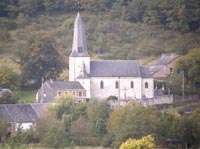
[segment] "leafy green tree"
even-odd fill
[[[91,132],[94,136],[101,136],[107,132],[106,127],[107,120],[109,115],[109,106],[104,102],[100,102],[96,100],[94,100],[90,102],[87,106],[86,113],[87,111],[87,118],[88,116]]]
[[[6,137],[8,132],[7,133],[8,127],[8,123],[5,121],[0,121],[0,140],[2,144],[3,147],[6,141]]]
[[[178,61],[176,66],[176,70],[181,73],[184,72],[185,80],[186,78],[187,83],[195,87],[196,85],[196,84],[200,83],[200,58],[199,60],[200,54],[200,48],[196,48],[198,49],[194,49],[190,50],[188,54],[184,56]]]
[[[0,104],[12,104],[17,103],[18,99],[19,100],[18,96],[13,93],[9,91],[6,91],[2,93],[0,97]]]
[[[45,147],[49,147],[58,148],[70,146],[70,142],[67,134],[64,129],[56,126],[55,126],[51,128],[50,128],[45,135],[42,141],[42,143]]]
[[[18,0],[19,12],[24,14],[25,15],[32,16],[37,10],[37,5],[36,4],[37,0],[36,1],[28,0]]]
[[[25,85],[28,83],[33,82],[34,85],[39,86],[41,83],[42,76],[45,80],[50,79],[56,79],[62,71],[63,69],[63,60],[60,54],[58,53],[55,39],[50,36],[47,32],[38,32],[40,33],[31,34],[30,37],[27,37],[27,42],[24,46],[22,50],[18,52],[19,61],[17,62],[20,64],[20,68],[22,73],[22,84]]]
[[[82,116],[80,116],[77,120],[73,121],[72,126],[71,124],[70,131],[71,137],[76,143],[77,144],[80,146],[84,145],[88,145],[87,143],[89,140],[86,142],[86,141],[89,137],[91,140],[91,137],[89,129],[89,124],[88,119]]]
[[[193,137],[189,140],[194,142],[191,143],[198,145],[196,146],[199,147],[200,147],[200,118],[199,114],[200,110],[198,109],[199,108],[195,109],[189,117],[189,121],[192,126],[192,131],[188,132],[188,133],[192,134]]]
[[[134,0],[130,2],[127,7],[126,12],[126,19],[132,22],[143,22],[143,19],[147,5],[146,7],[146,0]]]
[[[110,9],[114,0],[100,0],[96,1],[90,0],[82,0],[82,5],[85,10],[93,12],[99,12],[106,11]]]
[[[14,69],[4,64],[1,64],[0,67],[0,86],[4,88],[8,88],[12,90],[14,90],[18,88],[20,83],[20,74],[17,72],[13,70]]]
[[[180,130],[181,132],[180,127],[181,115],[177,113],[178,112],[172,110],[172,111],[168,113],[164,112],[166,113],[161,113],[159,116],[160,121],[159,121],[156,131],[157,137],[158,135],[158,141],[160,138],[164,138],[175,139],[180,140],[180,133],[176,130]]]
[[[155,108],[151,107],[146,107],[146,108],[136,104],[137,103],[132,103],[128,105],[127,105],[119,110],[115,110],[112,112],[111,112],[108,124],[108,131],[114,136],[114,140],[113,145],[115,146],[119,146],[122,142],[130,137],[131,138],[138,138],[146,135],[155,133],[156,129],[158,125],[159,120],[158,118],[158,114]]]

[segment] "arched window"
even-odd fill
[[[134,88],[134,82],[132,80],[130,86],[132,88]]]
[[[145,88],[148,88],[148,82],[145,82]]]
[[[100,83],[100,89],[103,89],[104,88],[104,84],[102,80]]]
[[[115,88],[118,89],[119,88],[119,84],[117,80],[115,83]]]

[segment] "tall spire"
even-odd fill
[[[74,34],[73,39],[72,52],[70,56],[73,57],[87,57],[89,56],[87,50],[86,39],[85,34],[85,30],[83,22],[79,12],[78,13],[75,20],[74,25]]]
[[[80,12],[81,8],[81,4],[80,0],[78,0],[78,12]]]

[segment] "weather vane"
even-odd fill
[[[78,13],[81,9],[81,0],[77,0],[78,2]]]

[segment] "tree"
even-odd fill
[[[46,32],[38,32],[40,33],[31,34],[30,37],[27,37],[27,43],[23,45],[23,50],[18,52],[19,61],[17,62],[20,64],[20,68],[22,73],[22,84],[25,85],[31,82],[33,82],[34,85],[39,86],[41,83],[42,76],[45,80],[52,79],[56,79],[62,71],[63,67],[63,61],[61,56],[57,51],[57,47],[55,39],[50,36],[51,35]]]
[[[125,142],[121,144],[120,149],[142,149],[146,148],[145,149],[157,147],[156,146],[154,142],[154,138],[150,135],[142,137],[140,140],[130,139],[129,139]]]
[[[7,133],[8,127],[8,123],[5,121],[0,121],[0,140],[2,143],[2,145],[3,147],[6,140],[6,138],[8,131]]]
[[[45,147],[49,147],[58,148],[70,146],[70,142],[67,134],[64,129],[56,126],[52,127],[47,131],[47,132],[44,137],[42,141],[42,143]]]
[[[190,50],[188,54],[184,56],[177,62],[176,66],[176,70],[181,73],[184,73],[185,79],[186,77],[186,82],[192,86],[196,87],[197,84],[200,83],[200,58],[199,60],[200,56],[200,48],[196,48],[198,49],[194,49]]]
[[[104,133],[105,135],[107,131],[106,128],[107,120],[109,116],[109,106],[104,102],[100,102],[96,100],[94,100],[90,102],[87,106],[86,113],[87,111],[87,116],[89,120],[90,130],[93,136],[99,137],[104,135]]]
[[[151,107],[146,107],[146,108],[136,104],[137,103],[133,103],[129,104],[119,110],[113,110],[115,111],[111,112],[110,117],[108,123],[108,131],[114,136],[114,140],[113,144],[114,146],[118,146],[125,140],[129,138],[139,138],[146,135],[155,133],[156,129],[158,125],[159,120],[158,118],[158,114],[155,108]]]
[[[82,142],[88,138],[90,138],[89,128],[88,119],[82,116],[79,117],[79,118],[72,123],[70,130],[71,136],[73,140],[77,142],[77,144],[81,145],[80,146],[87,143],[84,142]]]
[[[0,87],[8,88],[12,90],[14,90],[18,88],[19,86],[20,75],[10,67],[4,64],[1,64],[0,67]]]
[[[0,104],[12,104],[17,103],[18,99],[18,96],[17,96],[13,93],[10,91],[6,91],[2,93],[1,92],[0,100]]]

